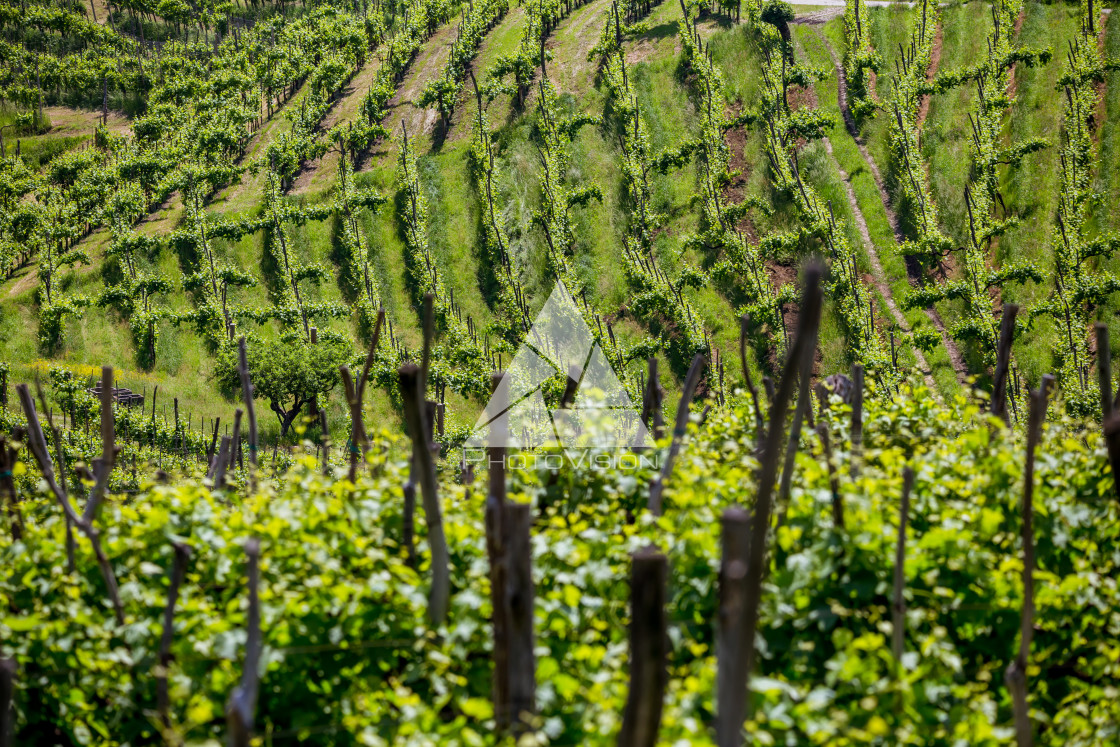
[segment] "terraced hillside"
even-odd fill
[[[1117,565],[1120,402],[1111,371],[1120,340],[1120,20],[1098,3],[695,0],[187,0],[0,0],[0,745],[549,744],[1111,745],[1120,742]],[[635,425],[634,440],[573,450],[561,435],[595,441],[590,411]]]

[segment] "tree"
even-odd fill
[[[789,22],[793,20],[795,16],[792,6],[782,0],[770,0],[764,5],[761,15],[761,21],[776,26],[782,37],[787,59],[793,63],[793,52]]]
[[[278,416],[282,436],[286,435],[291,425],[304,407],[315,397],[326,395],[339,381],[338,366],[349,362],[352,355],[351,343],[339,336],[324,332],[315,344],[310,344],[297,333],[288,333],[278,342],[251,341],[246,354],[255,395],[268,400],[270,409]],[[227,344],[220,355],[216,374],[220,388],[230,397],[240,392],[240,386],[236,346]]]

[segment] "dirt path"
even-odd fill
[[[440,28],[421,48],[388,106],[389,111],[385,123],[388,129],[395,135],[400,132],[402,121],[406,123],[410,135],[432,133],[439,119],[439,114],[435,108],[423,108],[418,103],[427,82],[438,78],[450,56],[451,49],[457,37],[457,27],[460,20],[457,16],[453,21]]]
[[[339,97],[320,123],[320,131],[327,132],[336,126],[356,119],[363,99],[375,80],[382,61],[375,53],[370,53],[364,65],[340,93]],[[333,183],[337,171],[340,154],[333,146],[325,155],[306,164],[292,186],[290,193],[301,194],[323,190]]]
[[[930,63],[927,69],[926,76],[927,83],[932,83],[936,77],[941,61],[943,41],[943,24],[939,21],[936,28],[931,53]],[[921,144],[921,137],[925,121],[928,115],[932,98],[932,94],[927,94],[922,97],[916,122],[919,145]]]
[[[265,176],[263,171],[255,176],[247,173],[242,176],[240,182],[232,184],[221,190],[209,203],[210,207],[228,211],[242,211],[254,207],[257,202],[256,197],[263,189]],[[291,127],[291,123],[283,116],[289,104],[298,99],[308,85],[306,81],[287,101],[274,111],[271,117],[265,121],[252,137],[240,162],[243,166],[253,161],[276,135]]]
[[[1007,95],[1009,99],[1013,101],[1017,95],[1018,81],[1016,74],[1018,65],[1013,63],[1009,72],[1008,76]],[[1025,19],[1026,7],[1024,6],[1021,10],[1016,20],[1014,30],[1014,38],[1018,39]]]
[[[898,218],[891,206],[881,173],[858,135],[858,131],[848,107],[846,77],[835,51],[824,36],[814,30],[830,56],[838,78],[838,101],[845,124],[874,180],[884,209],[898,243],[904,242]],[[825,137],[826,149],[844,181],[848,200],[869,256],[873,270],[875,283],[896,322],[905,330],[909,330],[909,326],[895,302],[880,261],[848,176],[834,156],[831,142]],[[962,353],[949,333],[936,309],[926,308],[925,314],[940,335],[958,379],[962,384],[966,379],[967,370]],[[928,383],[933,386],[932,371],[920,350],[914,349],[915,355]],[[909,276],[909,281],[913,286],[915,279]]]

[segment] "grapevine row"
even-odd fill
[[[664,225],[664,217],[656,212],[651,204],[653,171],[648,130],[638,107],[637,97],[630,84],[624,55],[622,17],[637,21],[637,9],[627,8],[623,12],[615,2],[603,33],[611,40],[602,50],[602,75],[608,89],[622,161],[622,169],[630,202],[630,224],[622,246],[626,273],[635,294],[629,304],[630,310],[650,326],[661,325],[662,341],[677,369],[685,370],[696,354],[707,351],[708,344],[700,319],[684,296],[685,288],[703,285],[703,275],[693,267],[687,267],[676,280],[668,277],[654,251],[654,234]],[[633,33],[634,27],[626,26],[625,33]]]
[[[970,120],[972,131],[972,171],[964,193],[969,216],[968,241],[956,254],[962,277],[912,292],[902,303],[906,308],[927,307],[940,300],[960,300],[964,307],[962,317],[949,330],[956,339],[974,342],[988,366],[994,366],[998,339],[998,319],[1002,314],[1002,308],[993,308],[992,296],[1011,282],[1042,282],[1043,276],[1032,263],[1010,262],[999,268],[990,267],[988,261],[995,240],[1019,222],[1013,217],[997,218],[997,208],[1006,209],[999,191],[999,165],[1017,166],[1027,154],[1047,146],[1045,140],[1028,140],[1006,147],[1002,144],[1004,116],[1014,102],[1009,93],[1009,74],[1014,64],[1035,65],[1050,59],[1049,51],[1027,49],[1016,45],[1014,37],[1015,21],[1022,9],[1022,0],[1009,0],[992,5],[993,28],[988,40],[988,56],[976,66],[937,75],[931,92],[935,93],[960,85],[975,85],[977,94]]]

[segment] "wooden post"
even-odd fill
[[[245,662],[243,666],[241,682],[234,690],[227,704],[226,714],[232,747],[249,747],[252,737],[259,683],[259,662],[262,645],[260,622],[259,587],[259,566],[260,548],[259,541],[254,538],[246,541],[245,550],[248,560],[248,589],[249,593],[248,630]]]
[[[1030,393],[1030,409],[1028,421],[1021,529],[1023,552],[1023,570],[1022,575],[1024,595],[1021,619],[1020,644],[1017,656],[1006,670],[1005,679],[1012,696],[1016,737],[1019,747],[1030,747],[1033,743],[1033,733],[1029,715],[1028,696],[1026,675],[1029,664],[1030,647],[1033,636],[1034,603],[1033,586],[1034,552],[1033,527],[1033,503],[1035,452],[1041,437],[1042,425],[1046,415],[1048,387],[1054,377],[1045,375],[1038,390]]]
[[[429,600],[429,616],[433,624],[438,626],[445,622],[449,604],[450,582],[449,554],[443,529],[434,461],[430,446],[431,438],[423,416],[421,382],[422,378],[421,369],[410,362],[399,369],[399,381],[404,407],[404,412],[413,447],[412,454],[418,472],[432,557],[431,561],[432,583]]]
[[[506,605],[509,617],[508,639],[509,693],[510,715],[515,735],[531,730],[531,718],[535,713],[535,667],[533,623],[534,588],[532,579],[531,536],[531,505],[523,503],[507,503],[503,513],[503,542],[506,560]]]
[[[179,590],[185,578],[187,564],[191,551],[187,545],[180,543],[173,543],[174,557],[167,602],[164,612],[156,678],[157,707],[161,725],[167,739],[176,745],[178,741],[172,741],[172,726],[170,718],[170,699],[168,683],[168,671],[173,657],[170,652],[174,629],[174,616]]]
[[[903,485],[900,509],[900,520],[896,546],[892,614],[892,651],[895,662],[896,671],[900,672],[904,643],[906,606],[903,593],[905,586],[904,564],[906,539],[911,493],[914,481],[914,473],[912,468],[906,467],[903,473]]]
[[[0,659],[0,747],[11,747],[13,743],[15,727],[15,716],[12,704],[14,696],[14,684],[17,668],[15,659]]]
[[[622,747],[654,747],[658,742],[665,690],[668,682],[667,662],[669,646],[666,611],[668,564],[666,556],[651,546],[633,554],[631,567],[630,674],[629,690],[618,744]]]
[[[823,272],[820,263],[812,262],[806,267],[804,288],[798,323],[798,332],[785,361],[781,381],[771,406],[768,430],[759,472],[758,487],[752,523],[745,590],[746,606],[743,634],[746,647],[746,671],[752,671],[754,659],[754,640],[758,619],[762,581],[767,566],[766,546],[770,525],[771,504],[784,437],[785,419],[793,393],[794,384],[799,368],[802,378],[807,380],[812,368],[822,305],[821,279]]]
[[[850,433],[851,443],[851,459],[850,470],[852,478],[858,477],[862,452],[863,424],[864,370],[863,365],[859,363],[853,363],[851,369],[851,377],[853,385],[851,429]]]
[[[77,513],[70,501],[67,492],[60,487],[55,477],[53,465],[42,429],[30,392],[26,384],[21,384],[16,388],[28,422],[28,446],[32,453],[48,486],[60,504],[68,521],[78,528],[89,540],[96,557],[111,600],[118,625],[124,625],[124,612],[114,571],[101,543],[98,530],[88,521]],[[92,499],[87,504],[87,511],[91,507]],[[93,507],[92,515],[96,515],[96,506]]]
[[[308,406],[309,406],[308,415],[313,418],[317,417],[319,409],[317,395],[313,395],[310,399]],[[309,340],[311,345],[317,345],[318,341],[318,331],[316,327],[311,327],[309,330]]]
[[[648,378],[643,397],[643,404],[642,421],[649,427],[653,440],[658,440],[664,436],[664,417],[662,404],[664,391],[659,382],[658,363],[656,356],[650,356],[647,361],[648,369]]]
[[[682,389],[682,394],[678,405],[672,440],[661,471],[651,485],[648,506],[650,512],[659,517],[662,512],[662,495],[665,483],[671,474],[675,459],[681,447],[681,441],[687,430],[689,407],[706,363],[705,357],[698,353],[694,358]]]
[[[746,715],[747,672],[746,647],[742,635],[744,624],[745,590],[750,534],[750,520],[747,511],[737,507],[725,509],[722,519],[722,558],[719,582],[719,625],[717,643],[717,691],[716,726],[718,747],[739,747],[743,742],[741,734]]]
[[[213,434],[206,456],[209,471],[212,471],[214,465],[214,461],[218,440],[220,425],[220,417],[219,417],[212,420],[213,426]]]
[[[351,434],[348,445],[349,457],[349,468],[348,479],[353,483],[356,479],[359,456],[364,455],[367,449],[366,443],[368,439],[365,432],[362,414],[362,406],[357,387],[348,366],[340,365],[339,370],[344,387],[351,419]]]
[[[1104,423],[1104,433],[1109,460],[1114,480],[1114,489],[1120,499],[1120,413],[1115,413]]]
[[[835,529],[845,529],[843,503],[838,476],[834,462],[828,426],[826,421],[822,419],[818,424],[816,430],[821,441],[828,471],[832,505],[832,516]]]
[[[0,499],[6,503],[11,529],[12,542],[21,541],[23,527],[22,516],[17,497],[12,471],[14,466],[16,453],[14,449],[9,449],[6,436],[0,436]]]
[[[742,369],[746,386],[752,399],[755,411],[756,431],[756,441],[761,446],[765,433],[765,424],[762,413],[757,388],[753,382],[747,358],[747,341],[749,326],[749,316],[745,314],[740,317],[740,356]]]
[[[239,376],[243,400],[248,420],[248,434],[251,470],[250,471],[250,489],[255,491],[256,483],[256,471],[258,464],[258,445],[257,422],[255,412],[254,393],[247,361],[247,354],[246,339],[243,335],[239,340]]]
[[[1095,326],[1097,349],[1098,371],[1098,378],[1102,416],[1102,423],[1108,420],[1112,413],[1111,368],[1111,359],[1109,333],[1107,325],[1098,322]]]
[[[485,506],[485,527],[490,573],[493,639],[493,672],[492,689],[495,717],[499,733],[508,729],[511,721],[511,706],[509,700],[509,611],[506,594],[506,550],[503,536],[506,501],[505,456],[508,423],[504,417],[491,422],[487,450],[489,488]],[[498,412],[504,412],[508,404],[508,391],[501,388],[503,373],[495,372],[491,379],[492,396],[491,403]]]
[[[1015,326],[1015,319],[1020,307],[1016,304],[1008,303],[1003,305],[997,354],[997,364],[994,378],[991,405],[991,414],[1001,417],[1006,423],[1010,425],[1010,418],[1007,407],[1006,389],[1010,358]]]
[[[102,382],[100,396],[100,413],[102,444],[102,454],[100,460],[96,465],[96,481],[88,499],[83,518],[84,522],[91,526],[98,516],[101,503],[108,486],[109,477],[119,450],[115,445],[115,428],[113,410],[113,368],[107,366],[102,368]]]
[[[219,449],[213,465],[208,475],[211,479],[215,488],[219,488],[224,487],[225,481],[225,474],[230,455],[230,448],[231,440],[229,435],[222,435]]]

